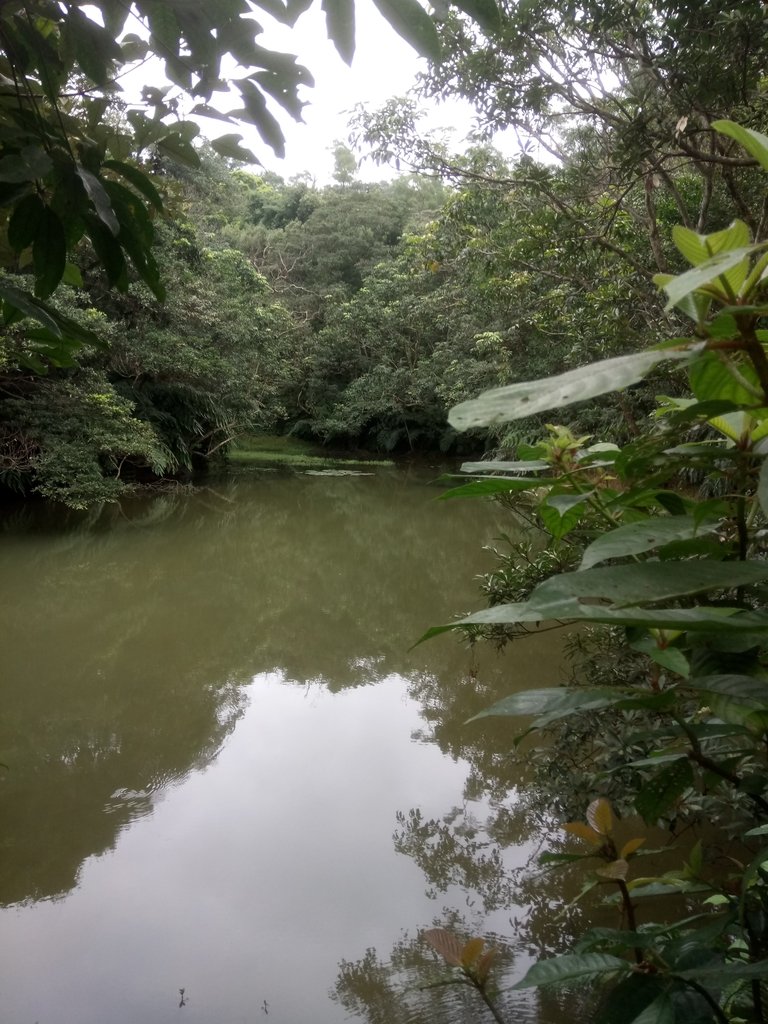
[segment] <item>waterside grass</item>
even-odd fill
[[[227,456],[229,462],[238,465],[269,466],[283,466],[295,469],[326,469],[341,468],[353,466],[360,467],[390,466],[394,464],[391,460],[377,460],[366,458],[357,458],[344,454],[332,455],[306,441],[290,436],[251,435],[240,438],[230,449]]]

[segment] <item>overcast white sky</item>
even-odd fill
[[[305,124],[298,124],[271,104],[271,108],[282,124],[286,137],[286,159],[278,160],[254,130],[244,130],[244,142],[260,159],[264,167],[286,177],[309,170],[320,185],[331,180],[333,164],[330,148],[336,139],[346,140],[348,112],[359,102],[375,107],[393,96],[404,95],[414,83],[423,61],[394,31],[376,9],[372,0],[357,0],[355,5],[357,24],[356,50],[351,68],[343,62],[327,38],[324,16],[317,1],[293,29],[268,24],[260,39],[261,45],[295,54],[315,77],[315,88],[303,90],[302,98],[310,102],[304,109]],[[454,129],[457,149],[471,126],[472,112],[468,105],[452,103],[430,108],[428,127]],[[367,162],[361,169],[359,176],[365,180],[377,180],[389,176],[386,171]],[[204,133],[214,136],[230,130],[220,122],[209,122],[203,126]]]

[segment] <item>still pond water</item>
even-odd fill
[[[455,988],[420,989],[446,972],[419,940],[419,930],[437,923],[498,938],[505,985],[521,975],[547,936],[546,914],[532,917],[515,872],[534,856],[539,842],[522,812],[503,723],[462,725],[471,714],[513,689],[556,681],[562,656],[554,633],[518,646],[504,658],[473,654],[449,635],[410,650],[425,628],[483,604],[472,576],[492,565],[482,546],[513,527],[501,509],[479,502],[438,502],[434,470],[384,469],[363,477],[251,472],[188,494],[135,498],[95,514],[64,516],[28,509],[2,522],[3,654],[0,792],[0,1020],[5,1024],[310,1024],[483,1021],[488,1011]],[[514,997],[515,1021],[549,1020],[547,1008],[531,995]]]

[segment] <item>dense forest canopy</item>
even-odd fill
[[[258,7],[234,0],[212,14],[193,5],[98,5],[102,26],[76,5],[9,4],[2,9],[5,92],[0,184],[5,236],[0,286],[5,312],[0,474],[4,486],[82,504],[116,495],[126,483],[179,474],[224,454],[233,440],[256,430],[290,431],[335,447],[390,451],[480,449],[501,439],[484,431],[461,440],[447,422],[447,409],[480,390],[661,339],[669,325],[648,274],[681,268],[670,231],[678,221],[702,231],[724,226],[737,212],[759,237],[767,213],[755,160],[709,127],[721,115],[755,126],[762,119],[765,22],[762,4],[713,3],[695,20],[685,4],[560,5],[468,3],[431,21],[414,0],[381,7],[400,31],[432,59],[420,89],[431,96],[466,95],[478,108],[481,128],[474,148],[455,156],[422,134],[414,100],[359,114],[352,135],[369,156],[410,166],[414,173],[377,186],[357,182],[355,154],[342,142],[334,142],[335,184],[319,189],[307,175],[290,181],[235,169],[235,157],[248,158],[235,127],[247,119],[278,152],[283,144],[271,102],[300,118],[299,88],[312,78],[294,59],[258,44]],[[579,413],[583,429],[631,434],[654,389],[640,389]],[[125,107],[116,88],[121,70],[152,53],[162,56],[170,85],[145,88],[142,107]],[[180,92],[191,93],[201,114],[219,113],[227,131],[203,145],[195,122],[177,117]],[[344,58],[351,56],[353,15],[330,4],[328,29]],[[481,139],[504,127],[518,133],[522,155],[510,164]],[[233,80],[241,105],[227,108],[220,70],[232,56],[241,68]],[[268,5],[269,13],[291,23],[304,5]]]

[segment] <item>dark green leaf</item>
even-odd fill
[[[422,56],[435,60],[440,56],[440,42],[434,23],[426,12],[416,0],[374,0],[375,5],[396,32]]]
[[[63,275],[66,262],[66,240],[64,230],[58,217],[49,207],[45,207],[38,223],[33,246],[33,260],[35,272],[35,290],[37,297],[45,299],[55,290]]]
[[[447,491],[439,496],[439,500],[466,497],[474,497],[516,492],[538,488],[547,484],[547,480],[518,478],[490,478],[483,480],[478,480]]]
[[[648,1024],[673,1024],[674,1012],[670,1017],[664,1001],[670,999],[663,988],[664,982],[658,975],[637,973],[621,980],[608,994],[594,1019],[593,1024],[636,1024],[646,1018]],[[626,933],[628,938],[634,935],[636,941],[623,947],[627,949],[642,948],[643,936],[636,933]]]
[[[37,234],[38,228],[46,207],[36,192],[22,199],[15,207],[9,221],[8,228],[8,240],[14,251],[19,252],[32,244]]]
[[[183,166],[194,168],[200,166],[200,156],[192,144],[176,132],[169,132],[157,140],[155,144],[159,152],[175,161]]]
[[[631,966],[627,961],[605,954],[593,953],[591,954],[571,954],[540,961],[532,966],[521,981],[512,986],[514,990],[593,979],[600,976],[629,974]]]
[[[282,130],[278,122],[267,108],[265,97],[260,89],[252,79],[244,79],[237,82],[244,105],[244,110],[232,112],[246,119],[256,127],[261,137],[273,150],[278,157],[284,157],[285,142]]]
[[[79,164],[76,164],[76,172],[95,210],[98,217],[112,235],[116,236],[119,231],[119,224],[111,205],[108,195],[102,183],[96,176]]]
[[[140,169],[134,165],[116,160],[109,160],[104,162],[104,166],[114,171],[125,179],[153,205],[158,212],[163,212],[163,204],[161,196],[148,176]]]
[[[53,168],[52,160],[41,146],[33,145],[23,148],[19,154],[10,154],[0,159],[0,182],[19,183],[45,178]]]
[[[501,23],[500,12],[494,0],[455,0],[457,6],[474,20],[487,33],[492,33],[500,27]]]
[[[49,330],[59,339],[67,339],[102,346],[102,342],[95,334],[28,293],[0,280],[0,296],[6,304],[25,316],[29,316]],[[6,316],[6,323],[10,319]]]
[[[631,691],[623,691],[612,688],[551,687],[542,689],[528,690],[510,695],[474,716],[468,721],[473,721],[488,717],[502,717],[562,713],[566,715],[576,711],[595,710],[617,705],[631,696]]]
[[[592,492],[574,495],[570,494],[549,495],[537,508],[537,512],[547,530],[555,540],[560,540],[575,528],[581,520],[585,512],[581,506],[587,501]]]
[[[651,658],[654,662],[671,671],[686,678],[690,675],[690,666],[684,653],[676,647],[661,647],[651,635],[630,644],[633,649],[645,654]]]
[[[354,0],[323,0],[323,9],[326,13],[326,27],[328,31],[328,37],[337,49],[340,57],[350,65],[354,54]]]
[[[542,618],[561,616],[550,614],[564,603],[575,598],[582,600],[607,600],[620,607],[647,602],[662,601],[714,590],[733,589],[768,579],[768,562],[724,562],[708,560],[677,562],[649,562],[610,567],[600,567],[569,573],[563,573],[548,579],[536,587],[529,598],[529,606],[540,611]]]
[[[257,159],[251,151],[241,145],[242,135],[237,133],[229,133],[212,140],[209,145],[220,155],[231,159],[254,163],[258,163]]]
[[[730,985],[739,980],[754,979],[768,977],[768,959],[755,963],[732,962],[709,967],[700,967],[675,972],[676,977],[697,982],[704,985],[723,987]]]
[[[88,224],[87,230],[95,251],[107,275],[109,283],[124,291],[128,285],[128,281],[125,261],[121,245],[102,223],[94,218]]]
[[[700,523],[692,516],[671,516],[644,519],[643,521],[622,526],[603,534],[590,544],[585,550],[579,570],[586,570],[604,560],[639,554],[655,549],[676,540],[693,537],[697,535],[710,533],[717,529],[718,523],[712,520]]]
[[[613,625],[703,632],[709,634],[732,634],[762,632],[768,630],[768,612],[760,611],[747,612],[737,608],[713,607],[647,609],[636,608],[615,609],[581,603],[577,600],[571,600],[556,607],[554,618],[561,620],[588,621]],[[431,628],[420,638],[419,643],[450,630],[467,626],[496,624],[539,623],[544,617],[540,609],[531,607],[528,602],[498,605],[482,610],[453,623]]]
[[[649,826],[654,824],[672,808],[685,791],[693,785],[693,771],[689,759],[680,759],[669,765],[643,784],[635,799],[635,809]]]

